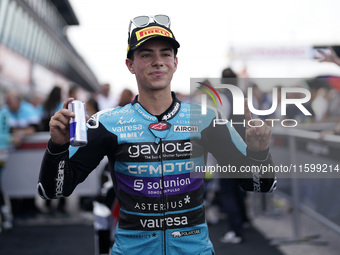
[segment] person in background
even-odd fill
[[[40,120],[40,118],[32,104],[29,103],[22,99],[22,98],[16,90],[11,90],[6,95],[6,104],[5,108],[9,110],[9,122],[11,130],[13,143],[17,148],[22,144],[24,137],[32,135],[37,131]]]
[[[68,97],[70,98],[74,98],[76,101],[78,98],[78,86],[76,84],[72,84],[69,89],[68,93]]]
[[[313,110],[311,105],[311,101],[307,101],[309,102],[303,103],[303,106],[311,113],[311,117],[304,114],[303,113],[296,105],[292,104],[288,104],[286,108],[286,119],[293,119],[298,121],[302,123],[311,123],[314,119],[315,114]],[[299,99],[302,97],[301,93],[295,92],[289,92],[291,93],[287,93],[286,97],[289,99]],[[303,88],[310,89],[308,84],[306,82],[302,81],[293,86],[299,88]]]
[[[233,120],[233,122],[237,123],[241,123],[244,119],[244,115],[234,115],[233,112],[234,112],[233,107],[233,96],[230,90],[226,89],[222,90],[225,95],[226,96],[229,103],[229,106],[225,115],[229,120]],[[240,87],[239,84],[240,83],[239,79],[237,75],[233,69],[229,67],[227,67],[222,71],[221,78],[221,84],[231,84]],[[239,134],[244,140],[245,138],[245,127],[242,126],[244,125],[234,125],[234,127]]]
[[[43,112],[39,130],[44,132],[49,131],[49,123],[51,118],[57,111],[61,110],[63,106],[62,97],[62,89],[57,85],[55,85],[50,92],[43,104]],[[50,200],[45,200],[45,205],[48,213],[53,216],[58,213],[62,214],[66,214],[65,208],[66,202],[65,198],[59,198],[55,209]]]
[[[228,217],[228,221],[227,230],[225,234],[219,240],[224,243],[230,243],[235,244],[244,241],[244,237],[243,232],[244,227],[248,225],[250,221],[247,215],[246,205],[245,201],[246,197],[246,193],[240,187],[237,180],[230,178],[220,178],[220,184],[219,199],[222,212],[227,213]],[[241,123],[245,119],[245,115],[233,115],[233,97],[229,90],[224,91],[224,92],[228,99],[230,104],[229,113],[225,113],[228,120],[231,120],[236,123]],[[221,82],[238,86],[238,78],[236,73],[229,67],[222,71]],[[245,140],[246,136],[246,128],[241,125],[235,125],[234,127],[240,136]]]
[[[131,100],[132,102],[134,96],[133,92],[129,89],[124,89],[121,94],[120,99],[118,105],[118,106],[122,107],[126,105],[127,104],[131,103]]]
[[[4,229],[4,231],[9,230],[13,227],[12,218],[11,207],[8,200],[5,195],[2,189],[2,179],[4,167],[6,163],[8,156],[8,149],[11,141],[10,137],[9,118],[9,114],[8,110],[1,107],[0,110],[0,234]]]
[[[42,118],[39,130],[42,131],[49,131],[49,123],[50,119],[55,113],[61,109],[62,109],[63,104],[62,100],[62,96],[61,92],[62,92],[61,88],[58,86],[54,86],[46,99],[43,104],[42,114]]]
[[[31,103],[35,109],[37,113],[40,117],[41,119],[43,112],[43,101],[44,101],[42,96],[38,93],[37,92],[32,94],[30,98],[29,103]]]
[[[319,55],[315,58],[317,59],[321,62],[327,62],[334,63],[339,66],[340,66],[340,58],[337,54],[332,47],[327,47],[328,51],[320,50],[318,50]],[[322,139],[327,135],[340,135],[340,118],[337,116],[338,117],[334,119],[338,122],[337,123],[333,130],[324,130],[321,132],[320,133],[320,139]],[[340,92],[333,91],[333,95],[337,94]],[[338,110],[335,111],[338,112]]]
[[[314,120],[317,122],[322,122],[326,121],[328,116],[329,102],[329,89],[322,87],[317,90],[316,95],[315,97],[311,103],[311,107],[314,113]]]
[[[117,102],[115,98],[112,96],[111,91],[111,87],[109,83],[106,83],[101,86],[101,91],[98,95],[97,97],[97,101],[99,105],[99,109],[102,110],[112,108],[117,106]]]
[[[99,110],[99,106],[97,101],[93,96],[89,98],[86,103],[86,111],[89,116],[91,116],[98,112]]]
[[[21,146],[24,141],[25,137],[35,134],[38,129],[40,122],[40,117],[35,109],[33,105],[24,100],[16,90],[10,90],[6,95],[6,104],[3,108],[8,109],[9,113],[9,120],[10,130],[12,137],[12,144],[17,150]],[[40,213],[40,212],[36,206],[34,198],[17,198],[15,199],[11,199],[13,212],[14,215],[17,214],[25,215],[30,217]]]
[[[328,96],[329,103],[328,116],[329,120],[339,122],[340,120],[340,113],[339,109],[340,103],[340,92],[339,88],[334,88],[329,91]],[[319,53],[316,58],[320,62],[325,62],[334,63],[339,66],[340,66],[340,58],[336,52],[332,47],[327,47],[327,50],[319,49],[318,52]],[[334,78],[337,79],[339,78]]]

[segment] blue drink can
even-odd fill
[[[87,143],[87,139],[86,120],[85,103],[79,100],[74,100],[68,104],[68,109],[72,111],[75,115],[75,117],[70,119],[70,142],[71,146],[76,147],[81,147],[86,145]]]

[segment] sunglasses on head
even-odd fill
[[[139,28],[148,26],[151,22],[152,21],[153,21],[158,24],[165,26],[168,28],[170,28],[170,23],[171,25],[170,18],[170,17],[166,15],[158,14],[160,15],[148,16],[144,15],[142,16],[138,16],[130,20],[128,32],[128,40],[130,40],[130,32],[132,24]]]

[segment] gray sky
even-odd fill
[[[241,60],[231,60],[228,53],[231,46],[297,46],[306,46],[320,44],[340,44],[340,1],[334,0],[286,0],[282,1],[268,0],[222,0],[197,1],[173,0],[169,1],[111,0],[69,0],[80,22],[80,26],[69,27],[67,32],[70,40],[94,70],[100,82],[110,82],[114,92],[119,93],[124,87],[128,87],[137,92],[134,76],[129,73],[125,65],[128,25],[131,18],[141,15],[168,14],[171,18],[171,28],[181,45],[179,52],[179,66],[172,83],[173,90],[188,93],[190,77],[207,77],[218,78],[223,68],[230,65],[239,73],[246,65],[249,76],[262,78],[271,77],[287,78],[292,77],[310,77],[326,73],[340,75],[340,68],[332,64],[318,62],[311,60],[290,61],[286,60],[261,61]]]

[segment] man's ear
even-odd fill
[[[132,74],[136,74],[135,73],[133,66],[133,60],[132,60],[128,58],[126,60],[126,65],[129,70]]]
[[[178,62],[178,58],[176,56],[175,58],[174,62],[175,60],[174,65],[176,70],[177,70]]]

